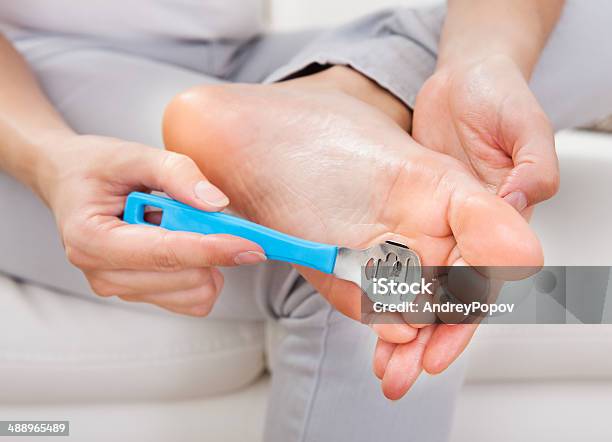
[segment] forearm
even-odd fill
[[[521,70],[525,77],[529,78],[547,40],[558,20],[565,0],[449,0],[447,16],[444,25],[439,48],[438,69],[458,63],[470,63],[495,55],[502,55],[511,58]]]
[[[45,167],[49,167],[44,159],[48,154],[44,146],[50,145],[47,141],[52,137],[73,133],[44,95],[25,61],[5,38],[0,35],[0,100],[0,170],[4,170],[40,193],[39,174],[44,172]]]

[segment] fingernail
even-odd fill
[[[229,204],[229,200],[227,196],[220,190],[209,182],[205,181],[201,181],[196,184],[195,189],[195,193],[198,198],[204,202],[212,206],[217,207],[224,207]]]
[[[266,257],[263,253],[255,251],[248,251],[246,252],[242,252],[235,256],[234,262],[239,265],[250,265],[260,263],[266,261]]]
[[[527,200],[526,196],[523,192],[519,191],[515,191],[506,195],[503,199],[512,206],[519,212],[522,212],[527,206]]]

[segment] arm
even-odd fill
[[[0,141],[0,168],[12,175],[36,191],[41,197],[45,198],[38,180],[38,170],[45,170],[45,165],[41,164],[45,158],[42,140],[50,136],[71,136],[71,131],[45,97],[23,59],[6,39],[0,35],[0,64],[3,68],[0,72]]]
[[[416,98],[413,121],[413,135],[415,139],[430,148],[450,155],[464,162],[474,175],[528,219],[530,212],[526,208],[553,196],[558,189],[559,177],[553,132],[546,116],[530,90],[527,82],[546,42],[558,19],[563,5],[563,0],[450,0],[439,46],[439,56],[434,74],[426,82]],[[402,397],[410,384],[406,382],[406,367],[411,367],[419,345],[427,345],[422,360],[423,369],[433,374],[442,372],[460,355],[469,342],[476,328],[475,324],[446,325],[441,323],[425,333],[420,332],[414,343],[395,345],[380,340],[375,354],[374,367],[376,375],[383,380],[383,390],[391,392],[393,397]]]
[[[0,37],[0,168],[29,186],[53,211],[69,261],[83,271],[94,291],[103,296],[116,295],[128,301],[153,303],[175,312],[201,316],[209,312],[222,286],[222,275],[211,266],[245,264],[265,260],[260,246],[241,238],[219,235],[200,235],[166,231],[162,229],[127,225],[120,220],[126,195],[133,190],[162,190],[177,199],[204,210],[221,210],[229,201],[223,193],[207,181],[194,163],[185,156],[117,139],[77,134],[67,125],[45,97],[25,62],[8,41]]]
[[[560,15],[565,0],[449,0],[447,16],[441,36],[438,63],[438,69],[454,64],[471,62],[495,55],[504,55],[513,60],[526,78],[530,76],[544,46]]]
[[[563,4],[562,0],[451,0],[439,47],[440,56],[434,73],[423,86],[416,101],[413,123],[413,134],[416,140],[429,147],[463,160],[478,177],[520,211],[553,196],[558,188],[559,178],[553,131],[548,119],[528,85],[529,78],[549,35],[558,19]]]

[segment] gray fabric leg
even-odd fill
[[[234,67],[224,78],[232,82],[262,83],[267,76],[284,65],[317,37],[322,32],[315,30],[308,30],[299,32],[264,35],[237,48]]]
[[[280,289],[267,298],[269,314],[275,316],[284,332],[271,356],[272,388],[268,409],[265,438],[266,442],[365,441],[417,441],[440,442],[447,440],[450,432],[454,407],[465,369],[465,357],[459,360],[443,374],[433,377],[423,374],[409,393],[401,400],[394,402],[385,399],[380,388],[380,383],[373,375],[371,365],[375,342],[374,333],[366,326],[345,317],[330,307],[322,297],[301,279],[297,279],[293,288],[284,293]]]
[[[324,33],[299,53],[287,64],[270,75],[266,81],[273,82],[288,78],[328,65],[344,65],[349,66],[365,75],[393,94],[407,106],[413,108],[417,94],[424,82],[433,72],[435,68],[437,45],[445,11],[442,7],[418,9],[404,7],[382,11],[378,13],[369,15]]]
[[[349,65],[391,92],[408,106],[413,107],[415,97],[424,82],[434,70],[437,53],[437,45],[445,13],[444,7],[422,9],[400,8],[369,15],[338,28],[324,33],[307,46],[288,63],[271,74],[267,80],[271,82],[301,74],[310,67],[334,64]],[[612,113],[612,29],[610,22],[612,3],[606,0],[568,0],[561,19],[552,34],[534,73],[531,86],[556,129],[581,126]]]

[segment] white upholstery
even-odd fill
[[[54,293],[42,288],[18,284],[1,276],[0,289],[3,304],[0,313],[0,386],[0,403],[27,404],[104,401],[178,400],[224,394],[252,383],[264,371],[263,342],[263,324],[251,322],[236,323],[178,317],[145,305],[125,304],[116,300],[87,299],[76,296]]]
[[[536,209],[532,221],[545,250],[546,264],[551,265],[612,265],[612,206],[609,202],[612,180],[612,136],[584,131],[567,131],[558,135],[556,140],[560,163],[562,180],[559,194]],[[555,380],[612,380],[612,356],[608,350],[612,350],[612,325],[519,325],[492,325],[481,327],[471,347],[471,363],[467,378],[468,382]]]
[[[451,442],[533,442],[574,442],[578,441],[601,442],[608,442],[612,439],[610,426],[609,415],[612,405],[612,384],[600,382],[586,381],[583,377],[583,381],[491,383],[466,385],[462,392],[457,409]],[[530,361],[523,361],[527,366]]]
[[[529,440],[567,442],[578,440],[609,441],[612,437],[607,415],[612,406],[612,325],[490,325],[481,327],[469,348],[470,361],[466,382],[459,400],[452,442],[476,442],[494,440],[498,442]],[[532,222],[542,241],[548,265],[610,265],[612,261],[612,208],[608,191],[612,186],[612,136],[581,131],[568,131],[556,136],[562,174],[561,190],[557,196],[537,209]]]
[[[222,442],[247,442],[261,440],[267,396],[268,377],[263,376],[255,383],[243,388],[239,391],[219,396],[204,397],[188,400],[152,400],[132,402],[128,400],[81,402],[65,402],[33,404],[4,404],[0,400],[0,414],[3,420],[70,420],[70,441],[87,442],[107,442],[111,441],[140,442],[201,442],[205,441]],[[41,438],[20,438],[17,442],[40,442]],[[26,387],[19,379],[13,377],[21,386]]]
[[[612,382],[612,325],[585,325],[581,324],[561,325],[539,325],[482,325],[469,348],[469,368],[466,379],[467,383],[498,382],[560,382],[568,380],[592,380]]]
[[[71,441],[203,441],[245,442],[260,441],[269,379],[264,375],[266,346],[270,355],[283,331],[269,324],[215,322],[206,319],[178,320],[155,309],[108,300],[86,299],[18,284],[0,275],[0,418],[5,419],[71,419]],[[466,382],[460,397],[452,442],[568,441],[612,441],[607,415],[612,408],[612,326],[494,326],[481,327],[469,349],[470,362]],[[609,196],[612,183],[612,137],[584,132],[566,132],[557,137],[562,171],[561,193],[536,211],[533,223],[544,244],[548,264],[610,264],[612,260],[612,207]],[[398,3],[429,4],[437,0],[359,0],[332,2],[328,0],[269,0],[272,29],[284,30],[337,23],[361,13]]]
[[[552,199],[543,203],[536,209],[532,223],[544,246],[546,265],[612,265],[612,207],[610,190],[612,186],[612,135],[585,131],[564,131],[556,137],[557,149],[560,161],[561,177],[560,192]]]

